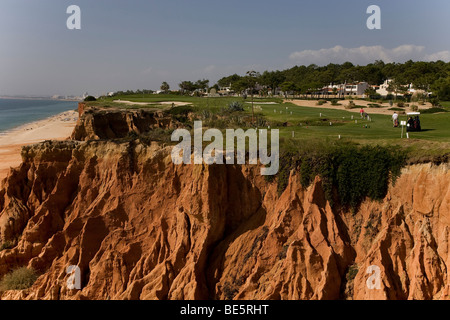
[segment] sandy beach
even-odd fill
[[[40,121],[29,123],[14,129],[0,134],[0,181],[5,178],[11,167],[17,167],[22,162],[20,153],[23,146],[40,142],[47,140],[63,140],[68,138],[71,134],[76,124],[78,117],[78,112],[74,111],[67,111],[62,113]]]

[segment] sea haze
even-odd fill
[[[63,112],[76,109],[78,104],[77,102],[71,101],[44,100],[32,100],[10,99],[0,99],[0,133],[28,123],[44,119]]]

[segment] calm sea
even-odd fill
[[[13,128],[35,121],[44,119],[63,112],[76,109],[78,105],[78,102],[66,101],[44,100],[30,100],[8,99],[0,99],[0,133]]]

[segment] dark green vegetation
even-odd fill
[[[237,101],[232,101],[228,106],[228,111],[231,112],[235,112],[244,111],[244,109],[243,104]]]
[[[98,100],[94,97],[92,96],[87,96],[84,100],[86,102],[90,102]]]
[[[34,270],[26,268],[27,267],[23,267],[12,271],[4,276],[0,283],[0,291],[15,290],[23,290],[31,287],[34,283],[37,280],[38,276]]]
[[[376,201],[385,198],[390,180],[395,180],[405,163],[406,157],[406,152],[393,147],[371,146],[360,146],[346,142],[324,143],[317,142],[307,148],[299,150],[293,146],[285,148],[280,156],[280,169],[278,179],[278,193],[282,193],[287,185],[291,170],[299,171],[303,187],[308,187],[316,176],[320,176],[326,197],[333,207],[337,199],[343,206],[356,209],[366,196]],[[333,196],[334,189],[337,193],[338,199]]]
[[[267,96],[277,88],[294,96],[313,97],[319,98],[321,96],[320,90],[331,83],[338,84],[360,82],[365,81],[372,85],[379,85],[388,79],[393,79],[389,87],[390,93],[386,100],[401,99],[410,100],[411,96],[406,94],[407,85],[412,84],[415,89],[434,92],[434,105],[438,105],[440,101],[450,101],[450,64],[442,61],[428,62],[419,61],[415,62],[410,60],[404,63],[387,63],[379,60],[365,66],[355,65],[349,62],[341,64],[329,64],[325,66],[318,66],[313,64],[308,66],[297,66],[283,71],[266,71],[261,74],[250,70],[245,76],[235,74],[224,77],[211,87],[208,79],[193,81],[182,81],[179,85],[179,91],[172,91],[173,95],[185,95],[198,96],[212,88],[219,89],[225,87],[229,87],[238,94],[246,90],[248,94],[256,93],[262,96]],[[144,99],[154,92],[152,90],[118,91],[114,96],[136,96]],[[374,99],[382,99],[378,96],[373,88],[368,88],[366,94]],[[166,94],[170,92],[170,87],[165,81],[160,88]],[[395,97],[400,93],[406,97]],[[336,90],[332,95],[338,94]]]
[[[379,61],[364,66],[354,65],[349,62],[342,64],[331,64],[320,67],[316,65],[298,66],[282,71],[266,71],[256,77],[256,82],[268,89],[280,88],[284,91],[288,91],[298,95],[312,94],[331,83],[346,83],[365,81],[372,85],[379,85],[387,79],[395,79],[391,84],[391,93],[396,94],[404,94],[404,86],[413,84],[416,89],[431,90],[439,100],[450,100],[450,64],[442,61],[430,62],[414,62],[410,60],[404,63],[386,63]],[[218,80],[218,85],[222,87],[231,86],[234,91],[239,92],[250,87],[248,83],[248,77],[235,74]],[[367,95],[375,96],[374,92],[369,89]],[[267,93],[269,90],[262,90],[261,94]]]
[[[9,241],[4,241],[6,242],[1,243],[0,247],[0,251],[1,251],[13,248],[15,244],[13,242]]]
[[[443,112],[449,112],[446,110],[447,109],[434,107],[432,108],[421,111],[422,114],[431,114]]]

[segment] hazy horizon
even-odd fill
[[[258,71],[284,69],[297,65],[340,63],[347,61],[362,65],[373,62],[378,59],[387,62],[450,60],[450,44],[441,38],[450,28],[450,22],[447,18],[450,4],[447,0],[423,1],[350,0],[344,1],[305,1],[283,0],[275,3],[266,0],[245,2],[233,0],[226,2],[198,0],[135,1],[99,0],[94,2],[85,0],[69,1],[44,0],[39,2],[28,0],[3,0],[0,6],[0,75],[0,95],[32,95],[41,96],[64,95],[80,95],[86,91],[95,95],[117,90],[158,89],[162,81],[167,81],[173,89],[178,89],[178,83],[185,80],[209,79],[212,84],[222,77],[235,73],[242,74],[251,69]],[[368,30],[366,8],[373,4],[381,7],[382,30]],[[66,29],[67,7],[73,4],[81,7],[81,30]]]

